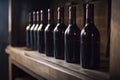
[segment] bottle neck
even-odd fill
[[[36,24],[36,15],[34,11],[33,14],[33,24]]]
[[[38,10],[37,13],[37,24],[39,24],[40,19],[39,21],[40,18]]]
[[[40,19],[42,25],[43,22],[43,10],[41,10],[40,13]]]
[[[64,23],[64,8],[60,7],[58,7],[58,23]]]
[[[32,24],[32,14],[30,12],[28,15],[29,20],[29,24]]]
[[[76,7],[74,6],[70,6],[69,9],[69,24],[76,24]]]
[[[48,9],[48,24],[52,24],[53,22],[53,17],[54,19],[53,13],[54,12],[50,9]]]
[[[92,4],[86,4],[86,23],[94,23],[94,5]]]

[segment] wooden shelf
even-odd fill
[[[46,54],[39,53],[36,51],[30,51],[28,50],[24,47],[13,47],[9,46],[6,48],[6,52],[10,55],[9,57],[11,60],[11,64],[13,64],[22,69],[26,72],[31,75],[37,79],[43,78],[44,80],[44,78],[48,80],[107,80],[109,79],[109,75],[107,73],[99,71],[86,69],[81,68],[79,64],[75,64],[67,63],[63,60],[59,60],[52,57],[48,57],[44,55]]]

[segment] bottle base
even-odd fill
[[[64,60],[64,57],[56,57],[55,55],[55,59],[59,59]]]
[[[81,64],[80,63],[80,61],[76,61],[66,60],[66,62],[71,63]]]
[[[82,68],[87,69],[99,70],[101,68],[98,66],[81,66]]]
[[[45,52],[43,51],[38,50],[39,53],[45,54]]]
[[[50,57],[54,57],[54,55],[52,54],[46,54],[46,56]]]

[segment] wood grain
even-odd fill
[[[111,53],[110,56],[110,69],[111,79],[114,80],[120,80],[120,61],[119,63],[120,59],[120,0],[112,0],[112,11],[111,15],[112,13],[111,22],[111,44],[110,42],[111,47],[110,52]]]
[[[81,68],[79,64],[75,64],[67,63],[63,60],[58,60],[51,57],[47,57],[43,54],[41,54],[36,51],[27,51],[22,48],[15,48],[10,46],[6,48],[6,52],[10,55],[12,63],[15,65],[16,65],[28,73],[32,75],[36,78],[39,79],[39,77],[42,77],[49,80],[98,80],[109,79],[109,78],[108,74],[107,74],[103,72],[93,70],[83,69]]]

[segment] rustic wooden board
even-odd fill
[[[112,13],[111,18],[111,38],[110,47],[111,45],[110,54],[110,73],[112,80],[120,80],[120,61],[119,63],[120,59],[120,0],[112,0],[112,6],[111,11],[112,11],[111,15]]]
[[[40,78],[38,77],[43,77],[49,80],[105,80],[109,79],[109,75],[103,72],[98,71],[94,70],[82,69],[79,64],[75,64],[67,63],[63,60],[58,60],[54,58],[45,56],[44,54],[41,54],[36,51],[28,51],[24,49],[26,48],[16,48],[9,46],[6,48],[6,52],[10,55],[11,60],[13,63],[14,64],[21,68],[27,69],[31,71],[30,73],[34,72],[32,73],[35,73],[30,75],[32,75],[38,79]],[[20,65],[17,65],[18,64]],[[29,71],[28,72],[29,74]]]

